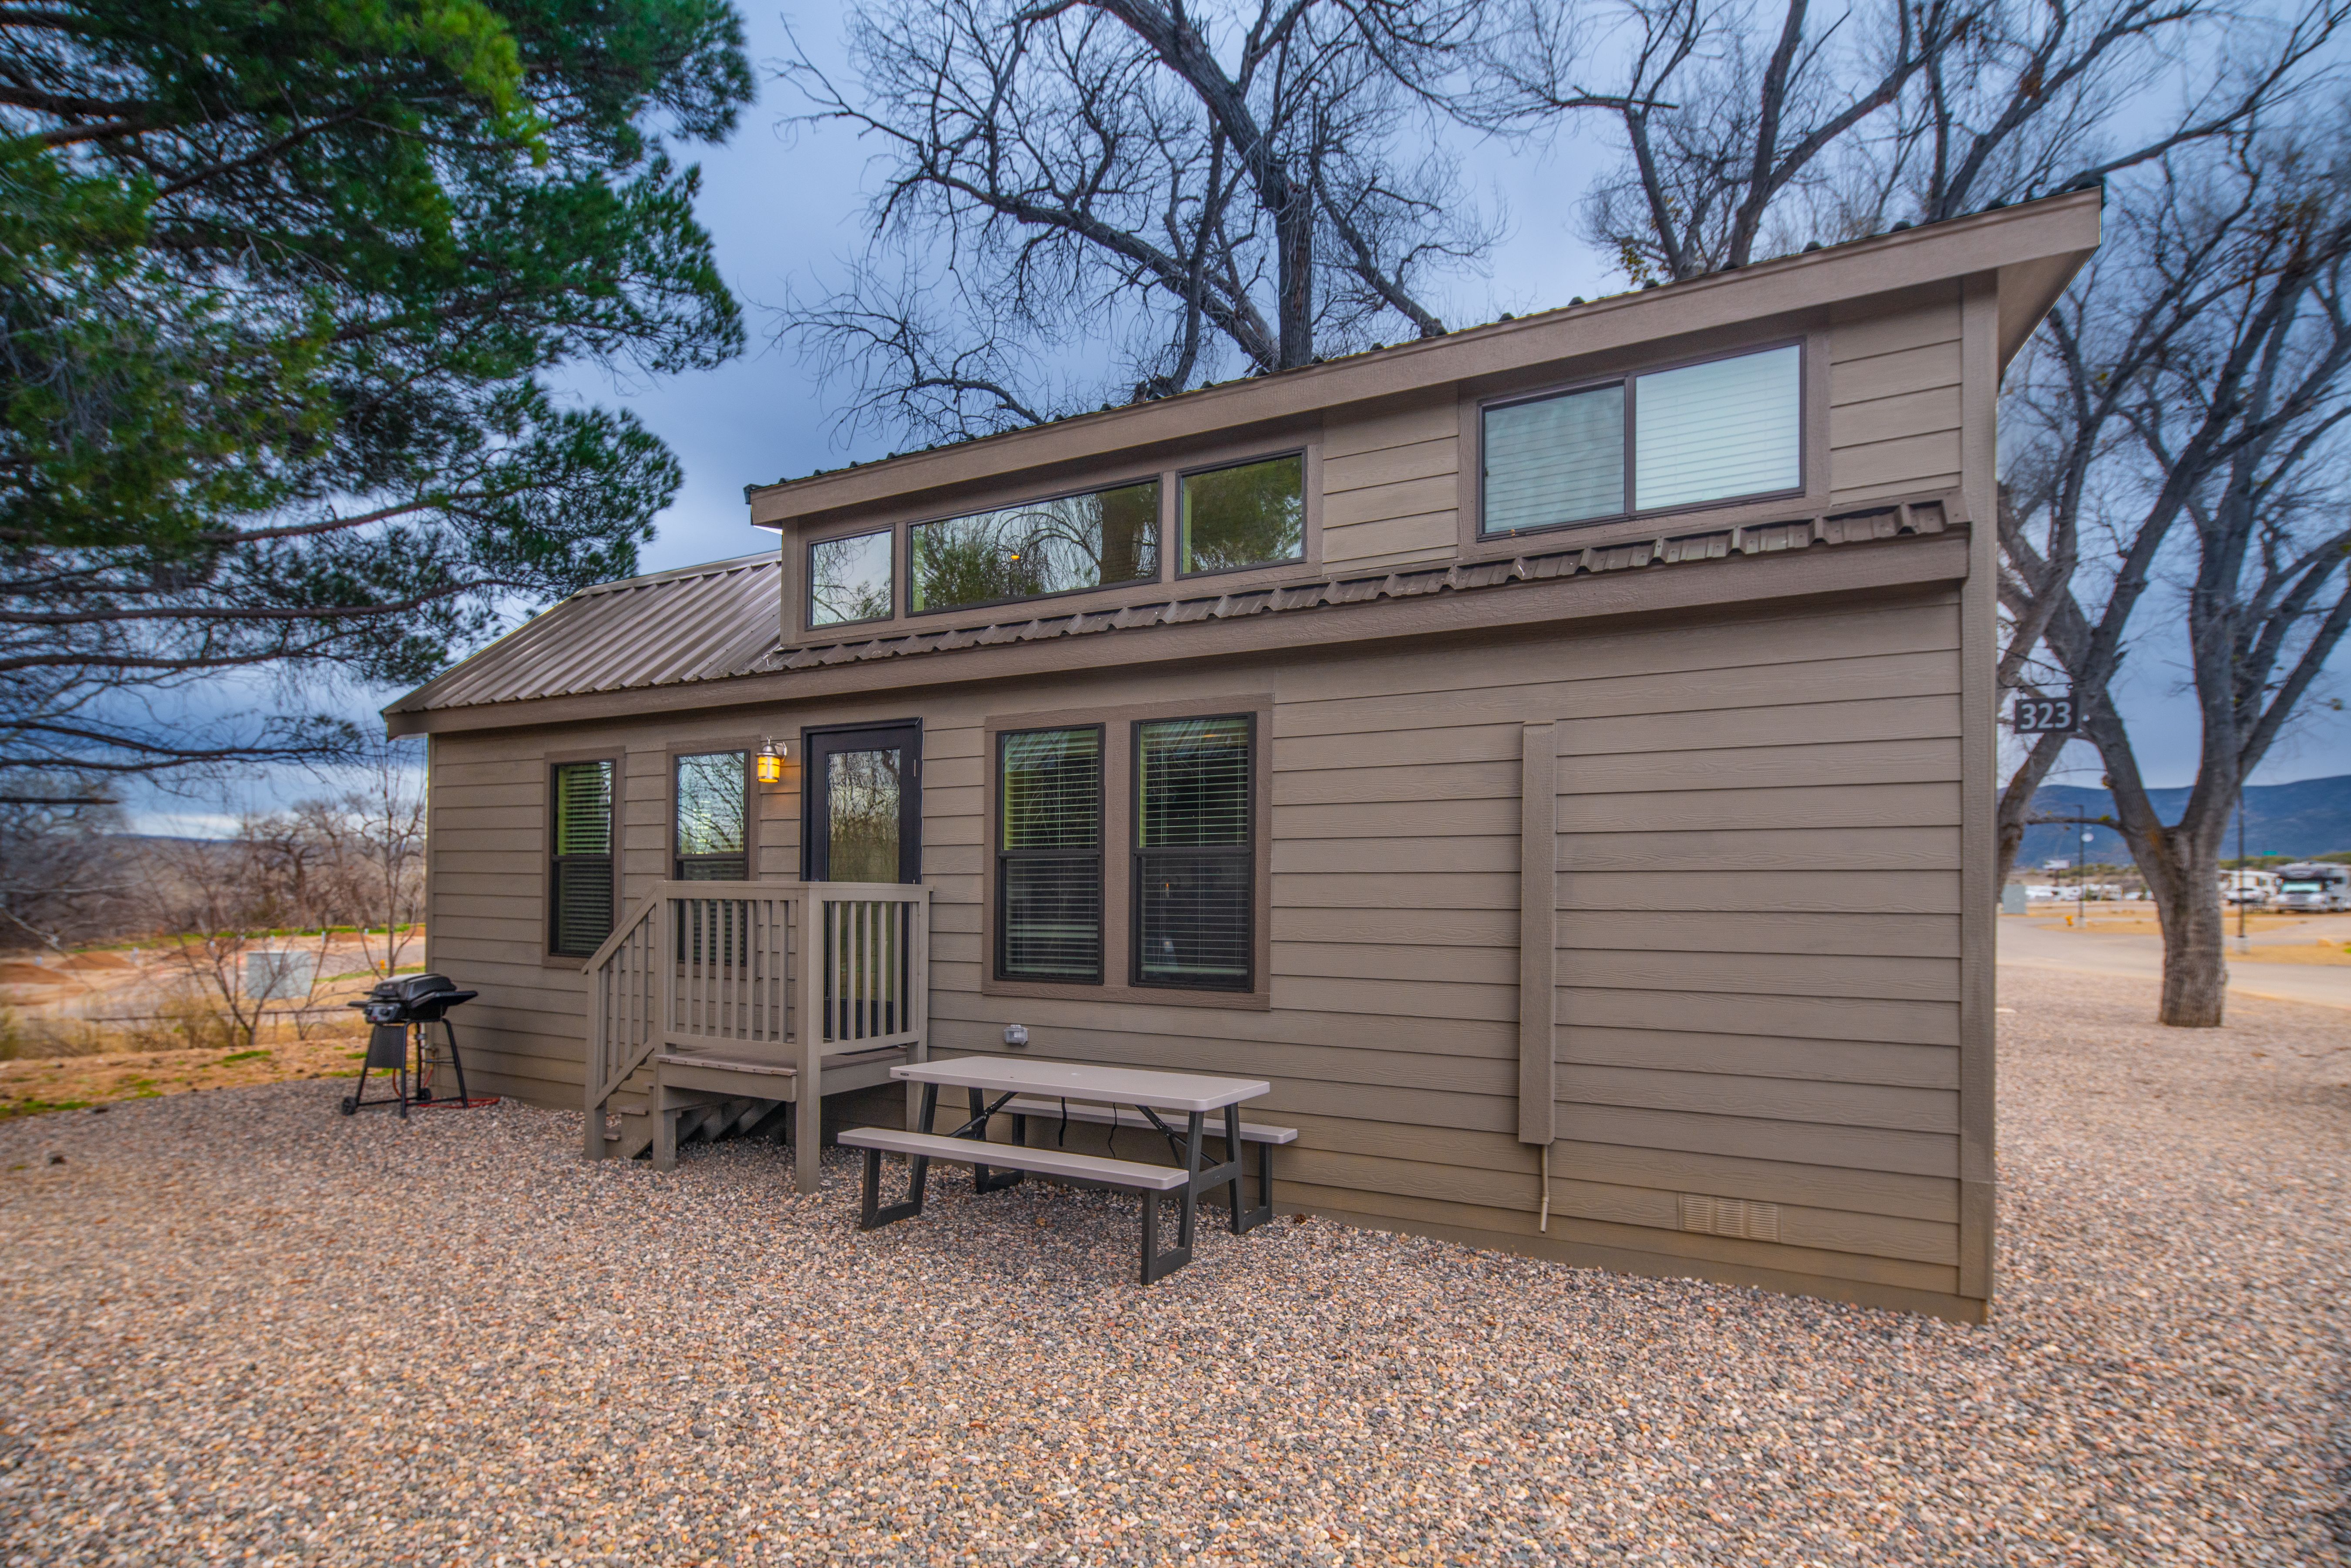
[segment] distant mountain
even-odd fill
[[[2351,850],[2351,775],[2247,788],[2245,795],[2245,853],[2303,856]],[[2111,797],[2105,789],[2066,785],[2044,785],[2033,797],[2036,814],[2099,816],[2112,811]],[[2034,868],[2052,859],[2074,860],[2078,829],[2069,825],[2045,823],[2028,828],[2017,863],[2020,869]],[[2127,864],[2131,857],[2118,832],[2095,826],[2084,857],[2090,862]],[[2149,790],[2152,802],[2165,821],[2176,821],[2190,792],[2185,788]],[[2224,857],[2235,856],[2239,837],[2232,821],[2223,845]]]

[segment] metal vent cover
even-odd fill
[[[1754,1240],[1778,1242],[1781,1239],[1779,1207],[1775,1203],[1721,1197],[1708,1195],[1677,1194],[1680,1228],[1684,1230]]]

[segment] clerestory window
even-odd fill
[[[1481,533],[1502,535],[1698,505],[1792,492],[1802,489],[1802,346],[1787,346],[1624,377],[1621,381],[1489,404],[1481,413]]]

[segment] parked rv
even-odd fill
[[[2223,902],[2231,905],[2243,904],[2254,907],[2266,907],[2277,894],[2278,877],[2269,872],[2247,869],[2238,869],[2222,873],[2220,880]]]
[[[2336,863],[2303,862],[2282,867],[2277,874],[2276,907],[2301,912],[2335,912],[2351,908],[2351,869]]]

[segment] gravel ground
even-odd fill
[[[296,1082],[0,1124],[0,1562],[64,1563],[2302,1563],[2351,1561],[2345,1417],[2351,1032],[2344,1014],[2251,1002],[2217,1035],[2154,1030],[2139,983],[2020,971],[2004,987],[2004,1299],[1986,1329],[1702,1285],[1627,1279],[1307,1221],[1207,1238],[1196,1263],[1146,1293],[1131,1285],[1132,1201],[1026,1187],[976,1202],[959,1172],[924,1221],[857,1237],[852,1164],[831,1162],[820,1197],[789,1197],[782,1153],[766,1145],[695,1150],[674,1175],[573,1157],[573,1117],[523,1109],[345,1121],[330,1111],[342,1084]]]

